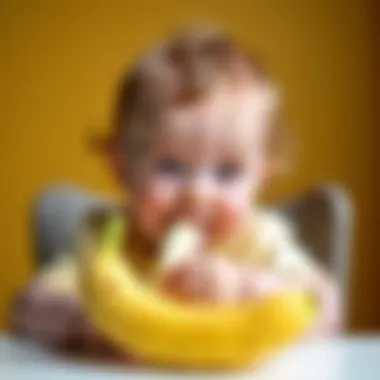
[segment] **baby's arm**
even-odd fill
[[[56,348],[71,347],[75,339],[74,326],[79,318],[81,307],[80,303],[75,294],[70,294],[61,290],[56,288],[54,283],[38,278],[30,283],[21,293],[17,299],[13,314],[13,327],[15,332],[28,337],[36,341]]]
[[[73,352],[74,351],[93,355],[111,353],[112,349],[98,332],[92,326],[86,318],[81,300],[73,284],[75,273],[70,274],[64,285],[58,277],[59,269],[56,265],[48,275],[42,273],[23,290],[17,299],[13,312],[12,322],[14,331],[21,335],[52,348]]]

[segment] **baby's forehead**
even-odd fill
[[[252,86],[246,86],[237,88],[231,87],[222,87],[212,92],[203,98],[196,102],[169,107],[161,112],[158,119],[157,133],[165,139],[170,138],[185,139],[185,138],[217,140],[221,142],[225,141],[236,142],[240,140],[245,141],[257,138],[263,134],[269,114],[269,106],[268,101],[258,89]]]

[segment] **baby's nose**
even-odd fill
[[[214,184],[206,177],[202,177],[200,178],[196,178],[190,181],[189,182],[184,190],[183,195],[181,207],[180,207],[182,216],[200,221],[208,218],[213,209],[213,205],[215,201],[216,197],[216,190]]]

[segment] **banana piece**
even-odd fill
[[[163,270],[167,270],[176,266],[190,258],[195,253],[201,248],[202,235],[200,229],[199,229],[187,222],[178,222],[170,231],[161,248],[160,261],[160,266]]]
[[[96,254],[90,255],[85,268],[81,273],[82,289],[85,305],[94,324],[113,342],[122,349],[133,354],[152,365],[183,369],[234,369],[256,364],[268,357],[275,351],[297,339],[311,327],[316,315],[318,307],[310,295],[303,292],[286,292],[253,302],[248,302],[235,306],[190,305],[177,303],[166,297],[157,290],[137,280],[131,267],[122,258],[118,249],[124,226],[121,220],[116,219],[111,221],[106,234],[104,244]]]

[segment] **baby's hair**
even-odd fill
[[[272,154],[284,153],[285,141],[281,111],[281,105],[279,101],[277,91],[271,83],[268,75],[262,63],[256,56],[246,53],[227,35],[215,29],[191,29],[180,32],[168,41],[158,46],[141,59],[135,67],[124,77],[119,86],[111,133],[101,145],[105,148],[122,149],[127,154],[131,154],[145,144],[150,134],[150,128],[159,113],[167,106],[197,101],[216,85],[223,81],[232,85],[250,82],[262,91],[261,95],[268,97],[268,104],[271,108],[272,119],[271,124],[271,146]]]

